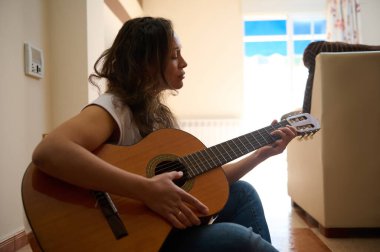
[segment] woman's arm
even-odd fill
[[[127,195],[136,199],[133,188],[139,188],[144,182],[143,178],[123,171],[107,163],[91,153],[108,140],[117,128],[115,121],[105,110],[98,106],[90,106],[81,111],[78,115],[66,122],[50,133],[44,138],[36,148],[33,154],[33,161],[37,167],[48,174],[75,185],[90,189],[102,190],[121,195]]]
[[[288,144],[297,134],[295,128],[289,126],[281,128],[272,132],[272,135],[276,135],[282,137],[271,145],[264,146],[253,153],[242,159],[236,162],[230,163],[223,166],[226,176],[230,184],[238,180],[250,171],[259,164],[268,158],[275,155],[282,153],[285,149]],[[273,122],[276,123],[276,121]]]

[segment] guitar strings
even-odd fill
[[[272,143],[278,139],[270,134],[272,131],[277,129],[288,124],[286,120],[281,122],[261,129],[257,131],[246,134],[240,137],[235,138],[225,142],[211,147],[207,149],[200,150],[198,151],[182,157],[180,157],[176,160],[159,166],[160,168],[156,170],[159,175],[164,172],[177,171],[182,171],[184,172],[189,171],[195,175],[199,174],[198,172],[203,172],[202,167],[211,168],[215,168],[235,159],[240,156],[244,155],[262,146]],[[259,143],[257,147],[252,144],[249,137]],[[226,149],[226,148],[230,149],[235,156],[232,157]],[[186,162],[185,158],[189,159],[192,157],[194,160],[194,162]],[[230,146],[228,143],[232,143],[237,147],[235,148]],[[241,152],[242,155],[235,154],[237,150]],[[256,139],[260,137],[263,138],[264,142]],[[216,154],[211,150],[216,148],[217,154]],[[267,139],[264,137],[262,133],[266,133]],[[211,151],[214,157],[210,156],[210,151]],[[252,147],[250,148],[247,147],[248,143]],[[246,150],[242,152],[242,146]],[[226,153],[229,157],[229,159],[226,159]],[[222,157],[225,161],[220,161]],[[245,141],[240,140],[244,137]],[[236,143],[236,140],[239,140],[239,143]],[[207,154],[206,158],[203,153]],[[195,167],[198,166],[199,168]]]
[[[252,150],[248,149],[244,144],[238,137],[221,144],[207,148],[212,151],[212,147],[218,151],[218,154],[213,153],[216,159],[220,162],[216,163],[214,158],[209,155],[206,157],[203,155],[201,155],[204,161],[208,164],[212,162],[215,165],[212,167],[217,167],[231,160],[225,158],[227,151],[223,148],[224,152],[220,152],[222,151],[217,147],[222,147],[227,144],[227,147],[233,151],[233,148],[227,142],[233,142],[237,148],[243,154],[245,154]],[[273,143],[276,139],[271,136],[267,129],[269,128],[273,129],[277,129],[281,126],[279,123],[278,125],[270,126],[257,131],[257,133],[256,132],[249,133],[241,137],[247,138],[247,136],[251,136],[259,143],[259,147],[271,143],[266,140],[259,131],[264,131],[271,139]],[[207,149],[204,149],[188,155],[178,159],[177,162],[179,162],[186,168],[190,168],[190,170],[194,170],[199,171],[193,164],[194,163],[199,166],[201,171],[204,171],[200,165],[205,165],[202,162],[201,158],[194,159],[194,162],[188,163],[184,160],[188,166],[180,162],[180,159],[185,159],[186,158],[190,159],[190,157],[194,156],[198,156],[204,152],[204,153],[208,154]],[[163,168],[156,170],[161,173],[165,171],[172,171],[177,170],[181,167],[178,163],[174,162],[169,163],[161,166]],[[247,143],[253,147],[253,150],[258,148],[250,143],[252,142],[247,139]],[[261,136],[264,140],[264,142],[257,140],[257,135]],[[241,146],[245,147],[248,151],[246,152],[241,151]],[[241,144],[234,143],[237,138],[241,143]],[[223,157],[224,161],[220,161],[220,157]],[[208,165],[210,168],[212,166]],[[256,137],[255,138],[255,133],[256,133]],[[201,161],[199,165],[199,161]]]
[[[211,150],[213,148],[218,151],[218,154],[213,153],[216,158],[220,163],[215,162],[214,158],[209,155],[208,154],[208,158],[201,155],[204,160],[209,164],[211,160],[215,164],[214,168],[215,167],[219,166],[231,160],[225,158],[227,152],[224,147],[224,153],[220,151],[220,146],[227,145],[229,149],[234,149],[228,145],[228,142],[233,142],[237,148],[243,154],[249,153],[241,151],[241,146],[245,147],[248,151],[252,151],[246,147],[242,141],[239,141],[242,143],[237,145],[237,144],[232,141],[241,138],[239,137],[236,138],[221,144],[207,148]],[[279,124],[266,127],[256,132],[252,132],[242,136],[243,137],[247,138],[247,136],[251,136],[259,143],[259,147],[271,143],[266,140],[259,131],[264,131],[270,137],[273,143],[277,139],[272,137],[267,129],[277,129],[282,126],[280,123]],[[162,168],[157,171],[161,172],[165,170],[173,171],[178,169],[179,165],[175,161],[167,164]],[[178,159],[183,159],[188,158],[193,156],[197,156],[203,152],[207,154],[207,149],[204,149]],[[255,137],[255,133],[263,138],[264,142],[259,140]],[[247,143],[253,147],[253,150],[259,148],[251,144],[251,141],[248,139]],[[199,162],[194,158],[195,163],[199,166]],[[220,162],[221,159],[218,157],[223,157],[225,161]],[[184,164],[177,160],[179,162],[186,168],[188,168]],[[198,168],[192,167],[196,170]],[[190,165],[193,163],[191,161]],[[286,124],[282,125],[285,126]],[[200,160],[200,158],[197,159]]]

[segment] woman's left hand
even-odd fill
[[[276,155],[282,153],[286,148],[288,144],[291,140],[297,136],[297,132],[295,128],[291,126],[285,126],[287,127],[282,127],[272,132],[271,133],[272,136],[276,136],[280,137],[280,138],[270,145],[265,146],[259,149],[260,155],[262,155],[267,158],[268,157]],[[272,125],[276,124],[277,122],[276,120],[272,122]]]

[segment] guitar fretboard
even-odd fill
[[[285,120],[278,123],[246,134],[202,150],[196,152],[183,157],[179,158],[180,162],[185,165],[187,172],[186,173],[187,178],[191,178],[227,163],[271,143],[275,142],[279,137],[270,135],[272,131],[290,124]]]

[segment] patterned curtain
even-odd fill
[[[360,43],[359,39],[359,29],[358,18],[360,10],[360,6],[357,0],[327,0],[327,41],[339,41],[349,43]]]

